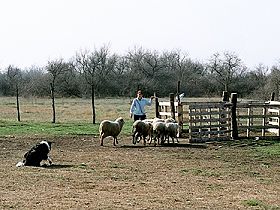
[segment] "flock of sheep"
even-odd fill
[[[169,139],[170,137],[175,144],[174,138],[179,143],[178,139],[180,132],[180,127],[173,118],[163,119],[156,118],[152,119],[147,119],[142,121],[137,119],[133,124],[133,144],[139,143],[142,139],[145,146],[147,140],[150,145],[154,140],[154,144],[162,144],[167,140],[169,144]],[[103,146],[103,141],[105,137],[112,136],[113,140],[114,147],[118,142],[117,138],[121,131],[124,124],[124,120],[120,117],[113,121],[105,120],[100,123],[99,131],[100,137],[100,145]]]

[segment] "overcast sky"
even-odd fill
[[[146,49],[159,51],[179,49],[184,52],[188,53],[189,57],[197,61],[205,62],[216,52],[222,53],[226,51],[235,52],[250,69],[261,63],[270,67],[280,61],[280,0],[0,0],[0,69],[4,69],[10,64],[22,68],[34,65],[44,66],[50,60],[60,58],[69,59],[78,51],[86,49],[91,50],[105,45],[109,45],[112,53],[123,54],[137,46]]]

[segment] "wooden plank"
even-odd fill
[[[189,128],[196,129],[212,128],[224,128],[224,127],[226,128],[230,126],[230,123],[226,123],[228,124],[218,124],[214,125],[216,124],[206,125],[189,125]]]
[[[223,130],[217,131],[219,130],[214,131],[212,130],[210,131],[206,131],[196,132],[192,132],[192,136],[197,135],[208,135],[209,134],[213,135],[224,134],[229,133],[232,131],[230,130]]]
[[[242,125],[237,127],[240,129],[242,129],[246,130],[244,129],[257,130],[264,129],[275,128],[279,128],[279,126],[275,125],[264,125],[266,126],[261,125],[257,125],[245,126]]]
[[[162,116],[171,116],[171,112],[159,112],[159,115]],[[178,116],[178,113],[175,113],[175,116]]]
[[[276,105],[263,103],[254,104],[242,103],[237,103],[237,107],[238,109],[241,108],[251,108],[249,107],[258,108],[263,108],[263,107],[279,109],[280,107],[280,105]]]
[[[271,113],[275,113],[279,115],[280,111],[279,109],[276,109],[268,108],[268,112]]]
[[[189,122],[192,123],[200,123],[205,122],[203,123],[217,122],[222,123],[226,122],[230,120],[230,118],[210,118],[212,119],[207,118],[205,119],[189,119]]]
[[[215,104],[190,104],[189,107],[190,110],[195,109],[200,109],[215,108],[223,108],[224,106],[224,104],[222,103],[217,103]]]
[[[269,103],[271,105],[279,105],[280,107],[280,101],[270,101],[266,102]]]
[[[279,115],[274,115],[276,114],[270,115],[264,115],[260,114],[256,115],[252,114],[253,115],[249,115],[241,114],[243,115],[238,115],[237,118],[245,119],[249,118],[253,119],[251,118],[256,118],[257,119],[267,117],[265,118],[275,117],[279,117]]]
[[[170,107],[170,102],[159,102],[159,106],[165,106]],[[178,102],[174,102],[174,105],[177,106],[178,106]]]
[[[193,111],[189,113],[189,116],[202,115],[218,115],[223,114],[227,115],[225,114],[229,114],[232,112],[224,110],[222,111],[213,111],[209,112],[205,111],[200,112],[196,111]]]

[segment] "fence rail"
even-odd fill
[[[189,142],[202,142],[216,140],[236,139],[243,136],[246,137],[253,137],[257,136],[261,137],[274,136],[280,137],[280,102],[273,101],[265,102],[255,102],[237,103],[237,97],[229,103],[230,102],[190,102],[192,103],[184,102],[174,102],[174,95],[170,95],[170,102],[160,102],[156,101],[156,116],[160,118],[165,118],[172,117],[178,122],[184,132],[184,125],[188,124]]]
[[[226,107],[224,102],[218,102],[212,103],[206,102],[208,103],[189,103],[189,136],[190,142],[200,142],[211,141],[219,139],[230,139],[230,135],[231,129],[230,131],[231,124],[230,111],[228,107]]]

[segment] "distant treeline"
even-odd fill
[[[49,61],[45,67],[33,66],[26,69],[20,69],[16,66],[10,65],[0,73],[0,96],[13,96],[17,94],[20,96],[27,96],[46,97],[54,94],[59,97],[90,97],[94,95],[98,97],[117,96],[125,96],[130,97],[135,96],[135,92],[139,87],[143,90],[146,96],[156,94],[160,97],[168,96],[171,92],[176,93],[177,89],[177,82],[180,81],[180,92],[184,92],[187,97],[221,96],[222,91],[234,92],[238,93],[239,97],[248,97],[260,99],[269,99],[271,92],[275,92],[277,99],[279,94],[280,76],[280,66],[277,64],[270,68],[261,64],[252,69],[248,69],[242,61],[235,53],[231,52],[215,53],[205,63],[191,59],[187,54],[183,53],[179,50],[161,52],[148,50],[141,48],[136,48],[123,55],[112,54],[107,46],[91,51],[83,51],[77,52],[75,56],[67,61],[62,58]]]

